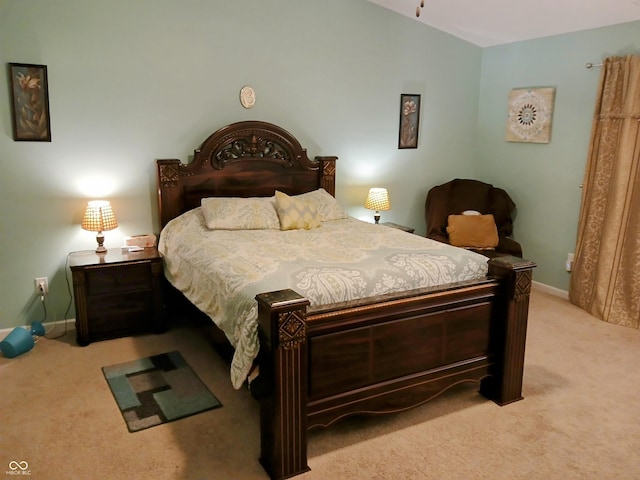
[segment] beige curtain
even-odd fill
[[[577,243],[569,293],[570,301],[598,318],[616,324],[640,328],[640,175],[639,170],[640,142],[640,56],[629,55],[625,57],[612,57],[605,60],[601,72],[583,188]]]

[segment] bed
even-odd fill
[[[534,263],[521,258],[500,256],[478,263],[463,250],[453,248],[458,262],[472,272],[468,276],[444,275],[445,283],[415,288],[408,280],[403,288],[387,288],[353,292],[336,302],[304,289],[304,280],[284,285],[269,282],[267,276],[252,279],[253,320],[257,342],[247,342],[249,352],[237,354],[245,334],[235,335],[227,328],[222,336],[237,348],[231,362],[234,387],[242,383],[254,358],[259,365],[260,376],[267,389],[261,394],[261,463],[272,479],[287,478],[309,470],[307,459],[307,430],[326,427],[346,416],[357,414],[381,414],[401,411],[424,403],[461,382],[476,384],[483,395],[502,406],[521,399],[522,380],[529,299]],[[244,121],[225,126],[209,136],[194,153],[193,160],[186,165],[177,160],[157,159],[158,203],[166,276],[184,292],[167,299],[191,297],[198,311],[221,307],[219,297],[231,298],[232,286],[217,283],[209,287],[213,301],[208,302],[205,294],[194,295],[188,283],[180,286],[182,266],[176,256],[182,251],[184,259],[209,247],[197,243],[196,238],[209,235],[202,199],[258,199],[262,203],[272,201],[276,192],[287,200],[313,195],[335,196],[336,157],[319,156],[311,160],[296,138],[282,127],[259,121]],[[337,249],[314,235],[363,228],[361,235],[375,237],[380,230],[390,243],[394,237],[403,244],[395,259],[425,248],[441,249],[438,243],[383,226],[351,224],[355,219],[335,218],[312,230],[285,232],[288,239],[309,234],[306,241],[317,247],[317,254],[300,268],[316,268]],[[248,259],[250,247],[239,247],[252,237],[263,239],[257,256],[268,257],[270,237],[276,242],[282,242],[278,229],[231,232],[214,230],[215,240],[209,256],[230,264],[236,258],[248,272],[255,271],[256,260]],[[196,229],[182,246],[168,243],[175,231],[182,231],[188,224]],[[271,262],[267,262],[257,270],[269,270]],[[207,283],[204,277],[190,283]],[[293,242],[283,251],[292,251]],[[167,305],[175,311],[179,306]]]

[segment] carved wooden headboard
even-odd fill
[[[321,187],[335,196],[335,163],[338,157],[316,157],[311,161],[296,138],[281,127],[262,121],[244,121],[228,125],[211,134],[194,153],[193,161],[186,165],[175,159],[157,159],[158,203],[161,229],[171,219],[200,205],[201,199],[207,197],[256,197],[273,195],[276,189],[291,195],[308,192]]]

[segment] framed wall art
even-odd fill
[[[398,149],[404,149],[417,148],[418,142],[420,107],[420,94],[401,94],[400,109],[400,119],[399,134]]]
[[[17,63],[9,63],[9,69],[12,103],[12,113],[14,141],[38,141],[51,142],[51,137],[47,72],[47,66]]]
[[[551,125],[555,94],[555,88],[551,87],[543,88],[523,88],[511,90],[508,100],[508,114],[505,140],[513,142],[550,143]]]

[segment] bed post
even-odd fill
[[[499,311],[493,312],[497,320],[493,326],[494,330],[492,336],[496,342],[494,350],[498,356],[494,375],[481,383],[481,393],[501,406],[523,399],[522,394],[522,385],[528,315],[529,299],[532,283],[532,272],[536,265],[534,262],[513,256],[498,256],[488,261],[490,276],[501,278],[502,288],[501,294],[503,299],[496,307]]]
[[[179,187],[180,177],[179,173],[181,162],[177,159],[156,159],[157,167],[157,184],[158,204],[160,223],[160,230],[173,218],[182,213],[181,191]]]
[[[260,373],[268,383],[267,394],[261,400],[261,453],[260,462],[273,480],[280,480],[308,471],[307,458],[307,385],[308,377],[307,366],[306,309],[310,301],[291,290],[281,290],[257,295],[261,350]]]
[[[336,164],[337,157],[333,156],[316,156],[314,159],[320,163],[319,174],[320,176],[318,185],[330,194],[335,197],[335,186]]]

